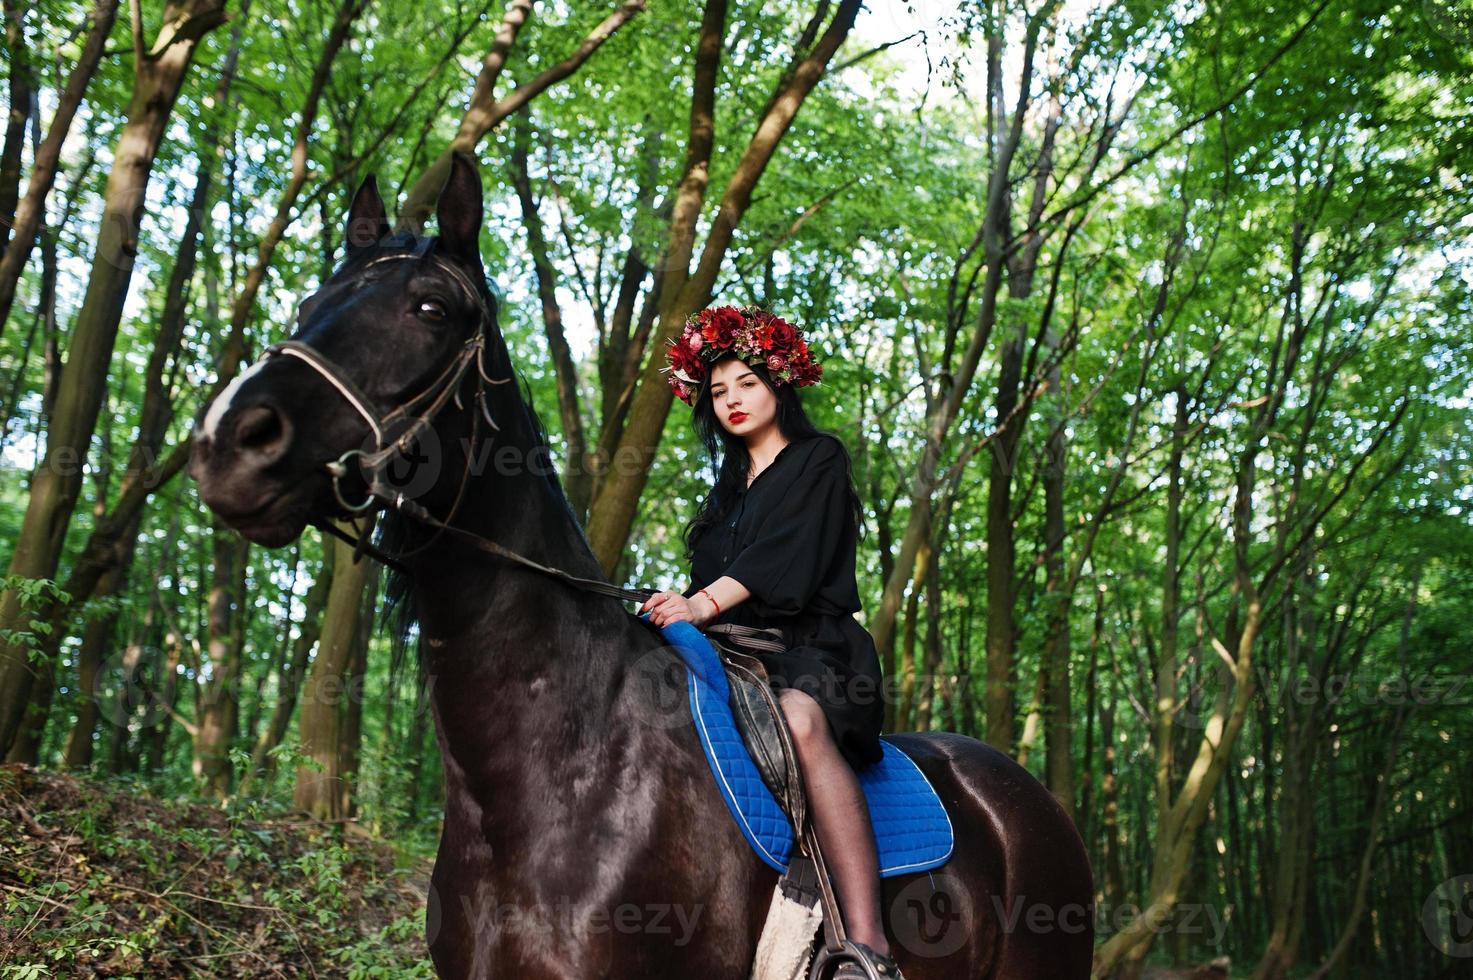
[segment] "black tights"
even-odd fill
[[[890,955],[882,923],[877,849],[866,801],[854,770],[839,751],[818,703],[808,694],[789,688],[778,691],[779,701],[789,725],[800,764],[811,816],[837,895],[849,939],[866,944],[881,954]]]

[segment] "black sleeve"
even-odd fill
[[[803,610],[819,587],[842,540],[848,505],[846,473],[841,450],[833,439],[824,439],[807,460],[804,469],[792,482],[785,494],[763,518],[756,537],[729,565],[724,573],[742,583],[762,607],[774,613],[794,614]]]

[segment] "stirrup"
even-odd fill
[[[816,956],[809,975],[809,980],[897,980],[904,980],[897,963],[890,957],[878,953],[866,944],[846,939],[840,952],[822,948]]]

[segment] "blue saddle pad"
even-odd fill
[[[702,632],[687,622],[679,621],[662,628],[663,639],[680,653],[688,669],[690,706],[698,736],[723,798],[745,838],[763,861],[781,873],[787,868],[795,844],[793,826],[765,784],[742,739],[731,710],[727,679],[718,654]],[[950,819],[932,786],[912,760],[892,744],[882,739],[883,760],[856,772],[867,800],[878,846],[880,873],[885,877],[933,869],[947,862],[954,848],[954,835]]]

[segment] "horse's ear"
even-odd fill
[[[373,247],[390,232],[385,206],[378,189],[374,175],[369,175],[363,181],[355,193],[350,207],[345,232],[346,251],[349,256],[360,250]]]
[[[441,250],[475,267],[480,267],[479,241],[483,218],[482,187],[476,163],[469,155],[456,150],[452,155],[448,174],[437,204],[437,215]]]

